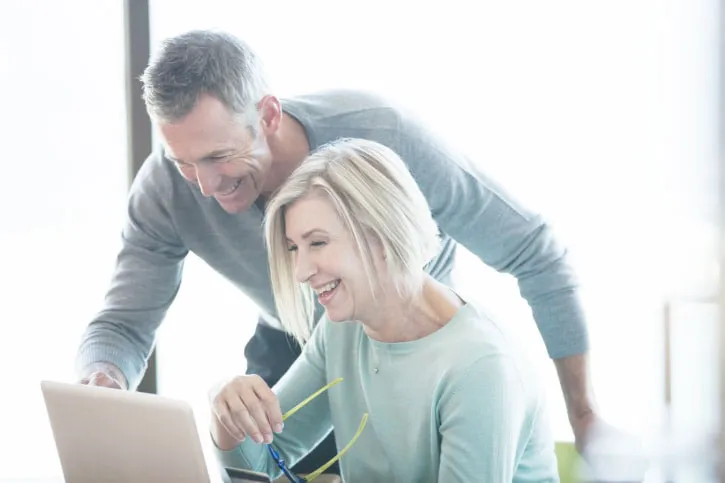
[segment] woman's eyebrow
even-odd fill
[[[313,228],[303,233],[301,236],[302,239],[306,239],[315,234],[325,235],[329,235],[328,234],[325,230],[318,228]],[[290,243],[295,243],[292,239],[287,236],[286,235],[286,240]]]
[[[314,228],[302,234],[302,238],[305,239],[309,238],[311,235],[318,234],[327,235],[326,231],[319,228]]]

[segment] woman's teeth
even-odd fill
[[[333,282],[329,283],[322,287],[318,289],[318,294],[320,294],[321,295],[334,289],[339,285],[340,281],[338,280]]]

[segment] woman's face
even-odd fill
[[[351,234],[340,219],[330,201],[322,195],[308,195],[287,207],[285,214],[285,223],[288,248],[292,253],[295,270],[295,276],[298,282],[309,284],[326,310],[328,318],[333,321],[366,320],[375,307],[375,303],[370,284],[366,277],[362,259]],[[383,253],[379,243],[371,243],[374,263],[373,271],[379,274],[384,270]]]

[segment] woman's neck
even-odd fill
[[[366,334],[373,339],[383,342],[405,342],[420,339],[436,331],[447,324],[463,304],[460,298],[447,287],[426,274],[421,290],[412,296],[406,297],[398,296],[394,290],[387,291],[388,296],[381,303],[369,320],[362,321]]]

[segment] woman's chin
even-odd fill
[[[328,309],[327,311],[326,309],[326,315],[328,319],[332,322],[343,322],[349,320],[349,319],[350,318],[343,314],[338,311]]]
[[[332,322],[340,322],[341,320],[341,319],[332,314],[328,312],[327,313],[327,318]]]

